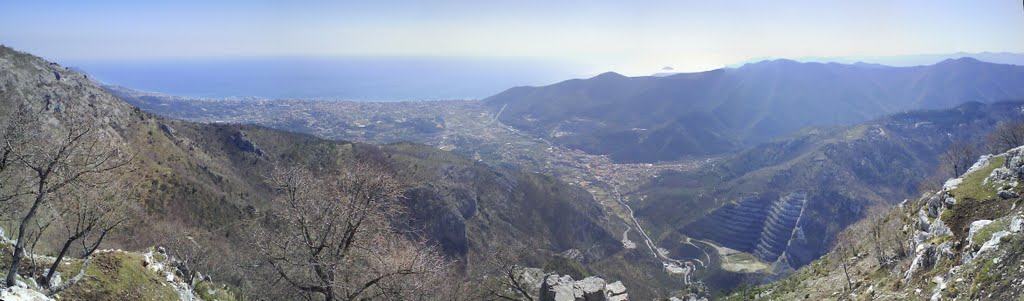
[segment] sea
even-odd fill
[[[582,64],[523,58],[460,58],[438,57],[261,57],[257,58],[213,58],[191,59],[79,61],[64,64],[78,69],[104,84],[122,86],[143,91],[198,98],[255,97],[274,99],[307,99],[361,101],[403,101],[483,99],[512,87],[548,85],[567,79],[593,76]]]

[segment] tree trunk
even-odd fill
[[[40,193],[36,197],[32,207],[20,223],[18,233],[17,240],[14,247],[14,251],[11,266],[8,272],[5,283],[7,287],[11,287],[15,285],[15,280],[18,274],[22,258],[24,254],[26,230],[30,222],[34,217],[40,206],[44,200],[45,194],[44,183],[39,183],[39,189]]]
[[[67,252],[75,241],[79,238],[79,235],[75,235],[67,240],[62,247],[62,248],[55,260],[50,267],[49,271],[48,271],[43,284],[45,288],[50,288],[52,285],[52,279],[55,274]]]
[[[847,260],[844,256],[844,258],[842,258],[842,263],[845,276],[846,276],[847,284],[848,291],[852,291],[852,284],[848,271]],[[842,252],[842,255],[847,255],[846,254],[846,252]]]

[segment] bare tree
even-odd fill
[[[52,205],[57,208],[58,221],[63,231],[57,234],[57,239],[63,242],[42,283],[51,295],[74,284],[82,277],[77,276],[58,287],[54,287],[54,276],[63,260],[77,243],[81,252],[78,258],[89,259],[109,233],[126,224],[136,209],[134,199],[130,196],[134,190],[129,180],[114,174],[90,174],[87,180],[78,182],[58,194]],[[83,276],[89,264],[82,264],[78,274]]]
[[[38,224],[37,215],[48,206],[56,206],[50,202],[56,199],[75,197],[90,198],[78,200],[79,204],[90,203],[95,200],[81,193],[91,189],[105,189],[104,183],[109,175],[116,175],[118,169],[126,166],[130,161],[112,142],[112,137],[88,123],[80,122],[70,116],[66,116],[64,127],[49,126],[36,118],[26,118],[7,126],[4,137],[4,155],[8,161],[4,169],[9,169],[15,182],[24,181],[24,190],[12,194],[24,199],[24,204],[11,211],[17,224],[14,249],[5,284],[13,287],[24,257],[27,243],[44,233],[35,233],[33,226]],[[106,235],[105,228],[93,226],[69,242],[73,243],[97,232],[103,233],[94,238],[96,246]],[[96,216],[88,217],[76,216],[71,219],[89,219]],[[69,211],[72,215],[83,212]]]
[[[835,249],[840,261],[841,266],[843,269],[847,284],[847,291],[852,291],[853,287],[852,281],[850,277],[849,270],[850,261],[851,253],[851,246],[844,244],[839,244]]]
[[[255,231],[255,249],[260,255],[259,267],[269,272],[269,281],[285,283],[306,299],[347,300],[380,298],[395,299],[416,299],[419,293],[432,288],[426,286],[431,275],[444,271],[447,265],[443,258],[425,244],[411,240],[392,228],[388,219],[399,214],[401,209],[397,201],[403,192],[397,181],[381,167],[367,164],[356,164],[353,168],[341,174],[314,174],[307,170],[295,167],[275,168],[271,178],[281,195],[273,200],[271,210],[260,219]]]
[[[486,279],[481,287],[482,293],[478,299],[483,300],[533,301],[539,292],[525,282],[523,276],[526,269],[522,264],[530,247],[524,246],[503,248],[489,255],[485,255],[478,268],[483,275],[474,276]]]
[[[172,258],[171,263],[181,274],[186,282],[194,288],[198,281],[203,280],[199,278],[199,270],[208,270],[210,268],[212,251],[209,246],[209,240],[207,236],[201,232],[179,232],[165,243],[168,255]]]
[[[900,218],[903,214],[901,209],[897,208],[889,211],[882,209],[871,210],[867,218],[862,223],[869,225],[867,234],[872,246],[875,257],[880,267],[885,268],[893,266],[900,259],[906,257],[908,253],[907,244],[903,237],[905,236],[902,230],[905,221]]]
[[[952,177],[959,177],[969,169],[977,159],[979,155],[975,146],[961,141],[954,141],[941,156],[940,158],[944,166],[946,166],[952,174]]]
[[[20,146],[27,142],[28,138],[24,130],[24,122],[27,120],[24,113],[25,108],[20,108],[16,113],[9,116],[0,116],[0,152],[0,212],[14,212],[17,208],[13,201],[17,198],[29,194],[27,177],[23,175],[23,167],[16,163],[16,146]],[[5,220],[13,217],[4,214],[0,214],[0,220]]]
[[[850,275],[850,270],[858,256],[857,248],[859,243],[868,232],[866,228],[870,226],[866,223],[861,222],[852,225],[842,232],[837,235],[835,239],[831,258],[838,261],[839,267],[841,267],[846,279],[846,289],[851,292],[853,288],[853,280]]]
[[[1013,148],[1024,145],[1024,122],[1018,121],[1000,123],[986,138],[986,142],[990,152],[995,153],[1001,153]]]

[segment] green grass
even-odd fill
[[[994,233],[1003,230],[1008,229],[1010,221],[1011,220],[1004,218],[994,221],[978,230],[975,234],[972,239],[972,243],[976,245],[981,245],[991,239]]]
[[[948,241],[952,239],[954,237],[951,235],[944,235],[940,236],[936,236],[931,238],[926,244],[937,245],[941,244]]]
[[[988,177],[993,170],[1003,165],[1006,159],[1005,156],[998,156],[991,159],[989,165],[976,171],[964,176],[962,182],[954,189],[950,193],[959,200],[969,199],[984,200],[992,199],[996,198],[998,191],[994,184],[984,184],[984,179]]]
[[[90,264],[86,269],[86,277],[74,286],[59,294],[62,300],[166,300],[171,301],[180,299],[173,287],[167,284],[164,276],[143,266],[144,260],[142,254],[134,253],[110,252],[96,254]],[[61,272],[68,277],[77,273],[83,263],[77,260],[64,266]]]
[[[179,300],[178,294],[170,284],[166,282],[165,273],[153,271],[144,266],[144,259],[141,253],[113,252],[96,253],[86,270],[86,276],[75,285],[57,294],[59,300],[163,300],[172,301]],[[200,282],[194,290],[203,300],[237,301],[244,300],[236,289],[219,284],[208,282]],[[60,272],[64,280],[77,275],[83,262],[78,259],[68,259],[60,268]],[[10,264],[10,253],[11,245],[0,243],[0,276],[3,276]],[[166,258],[156,258],[161,262]],[[161,257],[161,254],[154,254],[155,257]]]
[[[991,282],[994,281],[995,276],[990,274],[991,269],[994,264],[991,260],[986,260],[982,268],[978,269],[973,282],[970,287],[969,293],[969,297],[977,297],[981,289],[988,287]]]
[[[195,285],[195,291],[200,298],[207,301],[232,301],[243,300],[238,293],[226,287],[220,286],[210,282],[202,281]]]

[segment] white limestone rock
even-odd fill
[[[617,281],[612,283],[607,284],[605,288],[606,292],[607,292],[612,295],[617,295],[622,294],[626,292],[626,287],[623,285],[621,281]]]
[[[992,236],[987,242],[984,243],[977,253],[978,254],[982,254],[989,251],[993,250],[998,249],[1000,243],[1002,238],[1008,236],[1011,232],[1005,230],[994,232]]]
[[[970,242],[973,241],[973,238],[976,232],[980,231],[983,228],[994,221],[990,220],[978,220],[971,223],[969,229],[968,240],[966,241]]]
[[[937,218],[930,226],[929,229],[930,234],[934,237],[939,237],[943,236],[952,235],[952,231],[946,226],[942,220]]]
[[[50,301],[55,300],[48,297],[44,294],[38,291],[18,286],[13,286],[0,291],[0,300],[9,301]]]
[[[576,282],[574,285],[582,291],[582,295],[576,297],[581,297],[587,300],[600,300],[605,298],[604,290],[607,282],[603,279],[598,277],[590,276]]]

